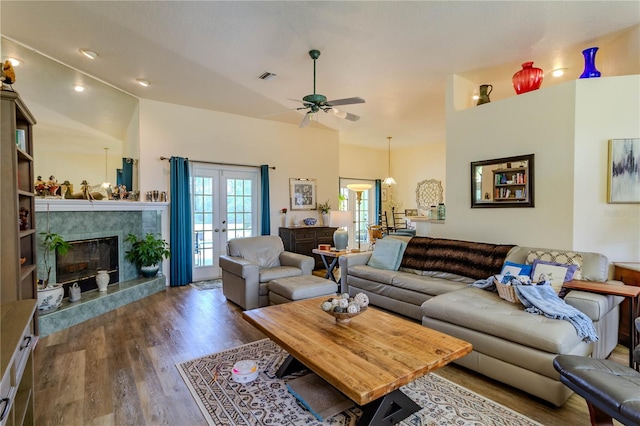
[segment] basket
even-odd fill
[[[500,298],[513,303],[522,304],[518,298],[515,293],[514,286],[501,283],[501,282],[494,277],[494,283],[498,291]]]
[[[359,315],[367,310],[367,307],[363,307],[359,312],[355,313],[339,313],[331,311],[324,311],[328,314],[334,317],[335,318],[337,323],[347,323],[351,322],[351,318],[352,318]]]

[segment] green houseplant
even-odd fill
[[[128,234],[124,240],[132,244],[131,249],[126,251],[125,258],[137,266],[144,277],[152,277],[157,275],[160,266],[160,262],[165,258],[169,258],[170,254],[169,246],[167,242],[159,236],[149,233],[144,238],[140,238],[134,234]]]
[[[51,232],[49,229],[45,232],[41,232],[42,239],[41,244],[43,252],[44,273],[42,273],[41,283],[39,282],[37,290],[38,309],[43,312],[56,310],[60,305],[64,296],[64,287],[60,284],[53,283],[50,278],[52,266],[50,262],[55,254],[62,256],[66,256],[68,252],[72,247],[63,237],[56,233]]]
[[[43,249],[43,260],[45,268],[43,282],[45,289],[50,283],[50,278],[52,266],[50,263],[50,258],[56,254],[62,256],[66,256],[68,252],[71,248],[71,244],[64,240],[64,238],[58,234],[48,231],[46,232],[41,232],[42,240],[41,245]]]

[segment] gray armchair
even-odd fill
[[[315,259],[309,256],[285,251],[281,238],[277,236],[260,236],[258,237],[238,238],[229,240],[227,244],[227,254],[220,256],[219,261],[222,271],[223,293],[227,299],[247,310],[269,305],[268,296],[268,283],[273,280],[303,275],[310,275],[315,265]]]

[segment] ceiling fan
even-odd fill
[[[327,113],[331,113],[337,117],[346,119],[350,121],[358,121],[360,116],[339,110],[334,106],[339,106],[353,104],[365,103],[365,100],[359,97],[356,97],[327,101],[326,96],[316,93],[316,61],[322,53],[318,50],[310,50],[309,55],[313,60],[314,65],[313,94],[308,95],[303,97],[301,101],[296,99],[289,99],[297,102],[301,102],[304,106],[295,109],[300,110],[308,109],[299,127],[303,128],[309,125],[313,116],[320,111]]]

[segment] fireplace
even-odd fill
[[[109,285],[119,282],[119,244],[117,236],[69,241],[72,247],[65,256],[56,255],[56,282],[64,285],[65,293],[64,297],[68,297],[69,287],[77,282],[83,292],[98,288],[95,278],[98,270],[106,270],[110,277]]]

